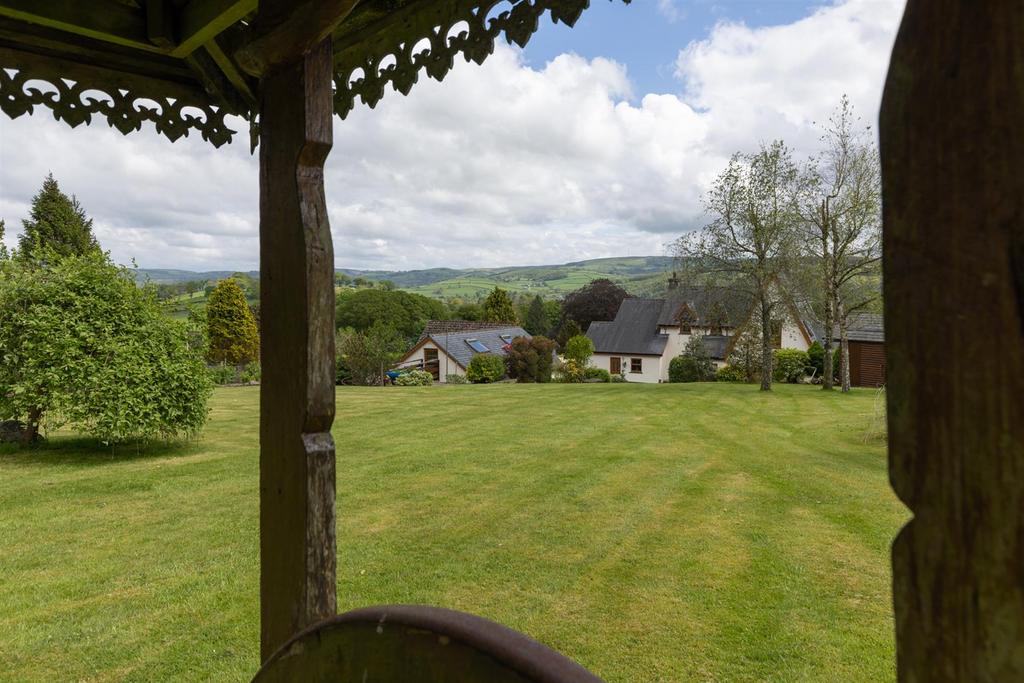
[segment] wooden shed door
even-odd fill
[[[438,350],[435,348],[424,348],[424,368],[428,373],[429,371],[435,381],[439,381],[439,367]]]
[[[614,375],[621,374],[621,358],[617,357],[612,357],[610,360],[610,374]]]

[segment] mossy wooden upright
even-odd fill
[[[335,447],[330,431],[334,416],[334,257],[323,186],[323,165],[332,145],[331,42],[326,41],[290,63],[272,69],[261,81],[260,212],[261,297],[263,366],[260,405],[261,653],[264,660],[297,631],[336,613],[335,474]]]
[[[884,263],[891,485],[914,514],[893,544],[894,597],[899,680],[909,683],[928,681],[1024,681],[1024,131],[1024,6],[1019,2],[977,2],[973,0],[910,0],[894,51],[881,117],[884,196]]]

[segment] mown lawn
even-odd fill
[[[826,395],[812,387],[783,386],[767,396],[746,385],[511,385],[339,390],[335,434],[338,445],[339,602],[342,609],[377,603],[428,603],[475,612],[517,628],[577,659],[608,681],[883,681],[895,678],[888,545],[907,513],[888,488],[876,392]],[[59,436],[32,453],[0,449],[0,679],[13,681],[248,680],[258,664],[257,388],[231,388],[216,392],[210,425],[198,443],[111,451]]]

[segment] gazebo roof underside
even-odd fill
[[[217,147],[231,140],[235,132],[225,118],[229,113],[256,122],[258,77],[264,67],[260,52],[279,37],[263,35],[257,0],[7,0],[0,0],[0,108],[13,119],[43,106],[72,127],[100,117],[124,134],[141,129],[143,122],[154,122],[156,130],[173,141],[193,130]],[[344,18],[329,29],[334,51],[334,111],[344,119],[358,100],[373,108],[389,87],[407,95],[422,73],[437,80],[443,79],[459,56],[481,64],[493,51],[498,37],[524,47],[546,12],[553,21],[572,25],[589,5],[589,0],[353,0],[336,2]]]

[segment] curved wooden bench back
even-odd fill
[[[398,605],[363,608],[327,619],[298,634],[271,656],[254,678],[254,683],[349,683],[602,683],[600,679],[569,659],[519,632],[470,614],[435,607]]]

